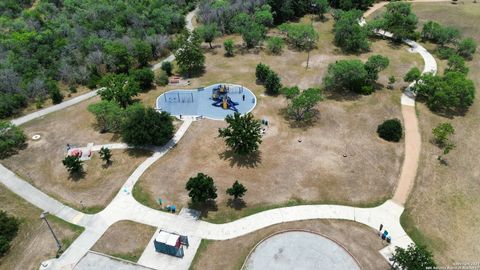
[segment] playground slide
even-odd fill
[[[228,100],[227,102],[230,109],[234,110],[232,111],[238,112],[238,108],[237,110],[236,105],[239,105],[239,103],[231,101],[232,100]]]
[[[218,100],[213,103],[212,104],[212,105],[217,107],[221,107],[223,102],[222,100]]]

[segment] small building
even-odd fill
[[[188,248],[188,239],[186,236],[182,236],[177,234],[164,231],[160,230],[157,236],[154,241],[155,250],[158,252],[174,256],[181,258],[184,256],[183,245],[186,245]]]

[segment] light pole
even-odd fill
[[[47,212],[42,212],[40,216],[40,219],[44,220],[46,223],[54,238],[56,242],[58,250],[57,252],[61,250],[62,246],[54,232],[49,223],[46,217],[46,215],[49,213]]]

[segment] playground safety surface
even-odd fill
[[[226,84],[221,83],[202,88],[186,90],[179,89],[166,92],[159,96],[156,101],[156,107],[158,110],[165,111],[176,117],[191,116],[199,117],[204,117],[215,120],[223,120],[226,116],[234,113],[235,109],[242,114],[252,111],[258,101],[252,91],[245,87],[240,85]],[[226,85],[229,89],[228,96],[234,103],[239,103],[233,108],[225,109],[220,106],[211,105],[216,102],[212,98],[213,90],[222,85]]]

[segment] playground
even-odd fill
[[[179,118],[186,117],[203,117],[215,120],[222,120],[228,115],[238,112],[242,114],[247,113],[253,110],[256,104],[257,100],[252,91],[245,87],[240,85],[226,84],[215,84],[207,87],[203,87],[193,90],[174,90],[164,93],[157,98],[156,103],[156,110],[165,111]]]

